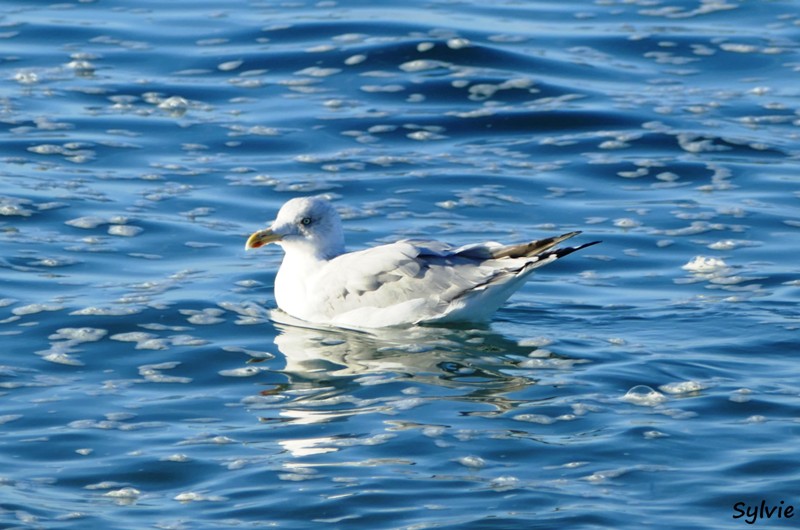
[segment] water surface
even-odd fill
[[[798,16],[793,2],[614,2],[228,2],[72,1],[52,4],[11,0],[0,7],[0,243],[2,250],[0,389],[0,522],[10,528],[212,529],[233,527],[466,528],[748,528],[732,507],[738,502],[798,505],[797,451],[798,249]],[[271,313],[278,248],[244,254],[244,240],[292,196],[325,193],[342,212],[351,249],[408,237],[436,238],[459,244],[487,240],[520,241],[578,229],[603,242],[541,271],[497,313],[491,325],[367,333],[308,329]],[[792,521],[771,519],[759,527],[789,528]]]

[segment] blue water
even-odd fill
[[[217,529],[222,528],[506,529],[513,528],[749,528],[734,504],[800,505],[798,364],[800,209],[800,14],[794,1],[580,1],[472,2],[69,1],[58,3],[5,0],[0,7],[0,336],[0,526],[7,528]],[[485,326],[362,333],[308,330],[280,322],[271,293],[280,249],[244,253],[243,242],[291,197],[319,193],[329,195],[343,214],[351,249],[408,237],[436,238],[459,244],[487,240],[522,241],[577,229],[600,244],[543,269]],[[791,528],[797,519],[759,519],[758,528]]]

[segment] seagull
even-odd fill
[[[283,205],[269,227],[252,233],[245,243],[245,250],[255,249],[271,243],[281,246],[285,254],[275,280],[274,294],[279,309],[291,316],[309,323],[356,329],[393,327],[443,323],[486,321],[522,285],[535,269],[599,242],[595,241],[572,247],[554,248],[560,243],[579,234],[579,231],[520,244],[505,245],[495,242],[471,244],[455,248],[443,242],[407,239],[358,251],[346,252],[344,234],[340,217],[332,203],[321,196],[293,198]]]

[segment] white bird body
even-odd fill
[[[245,245],[249,250],[274,241],[283,247],[285,255],[275,280],[275,297],[279,308],[291,316],[312,323],[352,328],[375,328],[430,323],[486,320],[522,285],[533,270],[596,242],[554,250],[555,245],[579,233],[575,232],[519,245],[503,245],[493,242],[476,244],[455,248],[439,242],[406,240],[349,253],[345,253],[343,232],[338,214],[329,202],[317,197],[291,199],[283,206],[271,227],[252,234]]]

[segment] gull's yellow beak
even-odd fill
[[[263,229],[250,235],[245,244],[245,250],[258,248],[267,244],[279,241],[282,239],[282,235],[277,234],[270,229]]]

